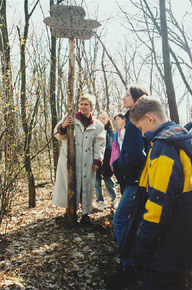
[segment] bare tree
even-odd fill
[[[24,153],[25,157],[25,168],[27,173],[29,192],[29,207],[35,207],[36,202],[35,198],[36,194],[35,189],[35,183],[33,174],[31,166],[30,153],[30,147],[32,135],[32,131],[35,115],[36,115],[38,106],[39,98],[37,97],[31,118],[30,121],[27,117],[27,110],[26,103],[27,99],[26,92],[26,51],[25,53],[28,35],[29,27],[29,21],[39,1],[40,0],[37,0],[32,9],[30,13],[28,11],[28,0],[24,0],[24,7],[25,23],[23,36],[21,36],[20,30],[18,26],[18,31],[20,43],[20,53],[21,57],[20,61],[21,81],[21,96],[20,94],[21,102],[22,124],[25,135]]]
[[[0,0],[0,45],[1,67],[1,102],[0,106],[2,114],[1,118],[0,145],[1,150],[0,159],[0,220],[0,224],[4,214],[9,207],[11,203],[11,197],[14,190],[15,185],[12,181],[12,175],[14,171],[16,171],[17,164],[16,143],[16,135],[15,133],[17,129],[16,123],[14,101],[13,94],[12,71],[10,53],[10,44],[8,35],[7,22],[6,4],[6,0]]]
[[[130,39],[132,37],[137,40],[141,50],[137,52],[137,63],[142,54],[143,58],[148,55],[151,61],[145,62],[145,69],[147,64],[149,67],[148,75],[150,76],[150,87],[152,92],[156,91],[159,97],[168,96],[165,88],[161,89],[158,93],[160,78],[162,86],[166,88],[166,79],[164,72],[164,64],[162,50],[159,50],[159,45],[162,40],[162,31],[160,21],[160,9],[156,2],[148,0],[141,0],[136,2],[132,0],[128,1],[132,5],[135,12],[134,14],[130,13],[131,9],[127,10],[124,8],[119,7],[126,20],[122,24],[123,28],[130,32]],[[186,89],[191,96],[191,53],[190,49],[191,43],[191,39],[187,29],[185,27],[187,16],[189,20],[189,10],[184,15],[182,21],[179,23],[173,13],[171,3],[173,2],[169,0],[167,2],[168,7],[166,9],[166,18],[169,49],[171,73],[173,78],[173,84],[178,86],[178,78],[181,85],[182,85],[184,93],[180,90],[179,102],[178,100],[176,110],[173,105],[169,103],[169,110],[171,116],[175,115],[174,120],[178,121],[177,114],[178,116],[177,107],[186,96]],[[165,104],[170,102],[167,97]],[[177,84],[175,81],[175,77],[177,74]]]
[[[51,57],[50,76],[50,103],[51,109],[52,129],[52,134],[53,132],[58,120],[57,119],[56,100],[56,38],[52,36],[51,37]],[[53,148],[54,169],[56,175],[56,171],[59,153],[59,146],[58,142],[56,138],[53,138],[52,142]],[[54,0],[50,0],[50,7],[54,4]]]
[[[106,105],[106,110],[108,114],[109,112],[109,103],[110,101],[109,96],[108,83],[106,71],[105,66],[104,60],[105,58],[105,50],[103,50],[102,59],[101,63],[103,74],[105,87],[105,91]]]
[[[57,58],[57,79],[58,77],[57,84],[57,94],[56,98],[57,104],[57,110],[58,118],[61,119],[63,114],[63,110],[65,110],[66,113],[67,105],[67,93],[66,95],[67,89],[67,77],[64,70],[66,64],[68,60],[68,54],[67,56],[68,51],[68,47],[66,45],[66,49],[64,49],[62,40],[59,37],[58,41]],[[62,53],[63,49],[64,51],[64,56]]]
[[[172,78],[172,74],[170,62],[170,52],[168,39],[167,24],[166,15],[165,0],[160,0],[159,5],[160,3],[160,17],[161,31],[162,41],[163,59],[164,67],[165,81],[166,89],[168,100],[170,111],[170,115],[171,119],[177,123],[179,123],[179,117],[176,104],[176,100],[174,87]]]

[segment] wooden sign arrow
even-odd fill
[[[52,17],[48,17],[43,20],[45,24],[49,26],[60,27],[69,27],[74,28],[89,29],[93,29],[98,27],[102,25],[96,20],[86,19],[73,19],[72,17],[68,18]]]
[[[53,27],[52,31],[52,35],[57,38],[82,39],[89,39],[94,35],[92,29],[99,27],[101,25],[97,20],[85,19],[84,18],[86,14],[83,8],[78,6],[55,5],[51,5],[51,12],[56,16],[52,17],[48,17],[44,19],[44,23],[49,26]]]
[[[92,30],[83,29],[77,28],[72,29],[70,28],[53,27],[52,31],[52,35],[57,38],[63,38],[86,39],[90,39],[93,35],[93,34]]]

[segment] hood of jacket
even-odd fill
[[[162,124],[157,130],[153,131],[149,131],[145,133],[146,138],[151,142],[155,142],[157,140],[163,140],[168,143],[177,148],[182,149],[184,150],[191,159],[192,161],[192,133],[188,132],[186,129],[172,121]]]

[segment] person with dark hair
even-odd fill
[[[127,122],[124,138],[121,151],[119,156],[112,164],[114,173],[119,183],[124,185],[125,189],[120,201],[113,220],[113,224],[114,230],[118,245],[120,245],[121,238],[123,234],[132,206],[135,194],[138,188],[138,181],[140,173],[145,163],[148,149],[148,142],[145,142],[139,129],[133,124],[129,120],[129,116],[130,110],[134,105],[139,98],[144,95],[148,95],[147,90],[142,87],[138,85],[133,85],[128,88],[125,97],[123,98],[124,108],[129,109],[125,115]],[[121,267],[117,271],[114,276],[110,277],[107,282],[107,286],[112,289],[113,288],[117,288],[126,287],[136,279],[136,271],[135,266],[133,261],[129,259],[121,259]]]
[[[119,113],[114,118],[116,124],[119,129],[118,130],[114,135],[114,136],[111,153],[111,157],[110,162],[111,169],[113,172],[113,168],[112,163],[119,157],[122,146],[123,141],[125,133],[126,120],[123,114]],[[125,187],[124,189],[124,184],[121,184],[120,182],[120,188],[121,194],[123,194]]]
[[[151,144],[146,163],[141,175],[137,194],[141,194],[145,189],[146,200],[144,205],[143,212],[140,216],[140,221],[134,231],[130,231],[131,226],[135,227],[132,211],[130,217],[129,230],[126,234],[132,242],[129,246],[126,253],[128,257],[133,257],[136,262],[144,265],[143,276],[143,290],[186,290],[185,275],[187,269],[191,269],[192,261],[192,253],[191,249],[192,241],[192,140],[192,134],[182,127],[172,121],[168,121],[162,104],[157,100],[151,97],[144,96],[138,100],[131,110],[130,115],[130,119],[142,132]],[[138,220],[139,211],[138,207],[135,216]]]
[[[118,203],[116,197],[116,193],[115,184],[112,177],[113,173],[111,169],[110,164],[111,152],[114,135],[112,122],[109,117],[107,113],[108,112],[103,111],[98,114],[98,120],[104,125],[106,134],[106,147],[104,155],[103,163],[99,169],[96,174],[96,180],[95,187],[97,200],[96,201],[98,204],[98,210],[103,211],[104,207],[104,201],[102,191],[102,179],[103,179],[111,200],[113,206],[116,210]]]

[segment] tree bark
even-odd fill
[[[76,185],[75,164],[75,145],[74,126],[68,126],[67,130],[68,138],[68,157],[67,161],[68,177],[68,202],[67,217],[67,221],[68,225],[74,226],[76,223],[77,218],[76,213]],[[74,95],[75,73],[75,39],[69,39],[69,61],[68,82],[68,114],[72,114],[74,118],[74,109],[73,111],[74,103]]]
[[[105,57],[105,50],[103,50],[102,59],[101,63],[104,79],[105,90],[106,104],[106,110],[109,115],[109,102],[110,104],[109,95],[108,84],[107,77],[105,69],[104,59]]]
[[[1,224],[2,219],[11,202],[10,199],[10,195],[14,186],[14,184],[11,180],[13,172],[15,172],[18,165],[15,149],[16,139],[16,135],[15,133],[17,129],[16,122],[14,103],[13,95],[12,72],[11,62],[10,55],[10,46],[9,41],[7,24],[6,5],[6,0],[2,0],[0,7],[0,49],[1,65],[2,79],[2,98],[3,96],[2,104],[4,103],[3,109],[4,123],[2,119],[2,123],[0,124],[1,130],[0,142],[3,137],[4,141],[1,143],[0,154],[0,160],[3,156],[2,151],[4,151],[5,160],[1,160],[4,165],[5,170],[0,173],[0,223]],[[8,184],[11,186],[8,188]]]
[[[160,0],[160,19],[161,29],[162,45],[163,57],[164,69],[165,83],[168,100],[170,111],[170,118],[177,123],[179,123],[179,117],[177,109],[175,92],[172,78],[172,74],[170,60],[170,51],[168,39],[167,23],[166,16],[165,0]]]
[[[29,207],[35,207],[36,203],[36,198],[35,183],[33,174],[31,166],[30,149],[31,138],[31,134],[34,117],[36,113],[37,109],[38,100],[37,100],[32,119],[29,126],[29,120],[27,120],[26,96],[26,58],[25,53],[26,43],[28,36],[29,24],[29,20],[37,5],[39,1],[40,0],[37,0],[30,14],[28,11],[28,0],[25,0],[24,2],[25,24],[24,29],[24,33],[22,37],[20,36],[20,32],[19,30],[20,42],[20,52],[21,58],[20,62],[21,80],[21,109],[22,123],[23,129],[25,133],[25,143],[24,147],[25,161],[25,169],[27,173],[28,182],[29,194]]]
[[[56,37],[55,39],[52,35],[51,38],[51,59],[50,78],[50,100],[51,112],[52,134],[54,133],[54,129],[57,123],[57,119],[56,100]],[[56,138],[53,138],[52,141],[53,150],[54,170],[56,176],[56,170],[58,161],[59,153],[59,144]],[[50,0],[50,7],[54,4],[54,0]]]
[[[11,162],[6,163],[6,168],[9,172],[9,166],[13,166],[13,148],[11,148],[11,144],[16,144],[15,129],[16,129],[15,125],[16,123],[13,95],[12,72],[11,62],[10,55],[10,46],[9,42],[7,25],[6,14],[6,0],[2,0],[0,8],[0,16],[1,14],[0,21],[0,39],[1,59],[2,67],[1,65],[2,75],[2,81],[4,94],[4,104],[6,104],[4,107],[4,119],[6,128],[5,157],[6,155]]]

